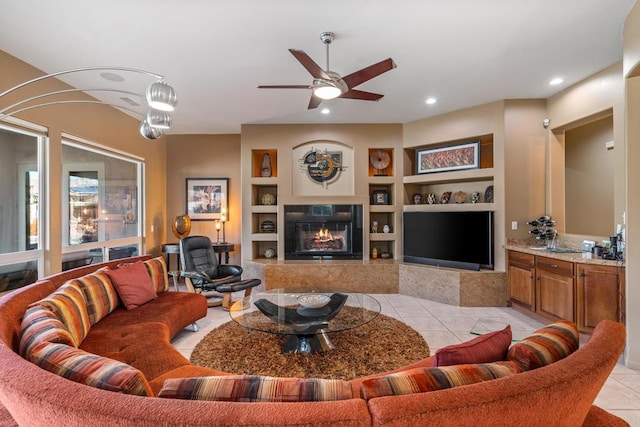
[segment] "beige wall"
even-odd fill
[[[565,201],[564,186],[564,132],[605,116],[613,114],[613,139],[616,145],[613,154],[615,167],[614,176],[614,215],[613,222],[610,226],[611,231],[615,231],[615,224],[623,222],[623,215],[625,211],[626,192],[625,163],[626,152],[625,141],[624,96],[622,72],[622,63],[617,63],[547,99],[547,112],[551,123],[548,134],[549,142],[547,154],[547,164],[548,168],[546,186],[547,210],[555,217],[559,219],[560,229],[564,231],[564,205]]]
[[[59,269],[61,260],[61,201],[62,197],[61,180],[61,141],[63,132],[127,153],[143,158],[145,162],[145,180],[147,184],[145,199],[145,214],[146,252],[160,254],[160,246],[165,237],[166,201],[165,196],[166,160],[166,142],[164,138],[153,141],[146,140],[139,133],[139,120],[126,115],[114,108],[97,105],[56,105],[30,110],[16,115],[16,117],[47,127],[49,136],[49,145],[48,152],[49,160],[47,172],[50,184],[50,248],[45,251],[45,274]],[[44,73],[0,50],[0,92]],[[54,79],[48,79],[38,85],[38,90],[34,87],[26,87],[22,90],[3,98],[2,106],[10,104],[45,91],[63,89],[69,87]],[[150,226],[154,224],[154,233],[150,232]]]
[[[242,250],[240,243],[242,227],[241,218],[241,202],[242,196],[240,142],[240,135],[171,135],[167,137],[167,180],[166,184],[167,204],[167,215],[164,225],[167,229],[166,242],[178,242],[171,229],[171,221],[176,215],[186,214],[186,178],[229,178],[229,203],[228,221],[225,226],[226,240],[235,244],[235,251],[230,254],[230,262],[239,264]],[[217,237],[213,221],[191,221],[191,235],[205,235],[215,241]]]

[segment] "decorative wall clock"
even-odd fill
[[[342,163],[342,152],[334,151],[332,152],[328,151],[312,150],[304,155],[302,160],[304,172],[315,182],[319,184],[325,185],[338,179],[343,168]]]

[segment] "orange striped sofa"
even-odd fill
[[[201,295],[169,291],[162,259],[144,256],[128,259],[127,263],[144,262],[152,279],[156,294],[150,302],[129,310],[114,296],[101,272],[104,267],[117,269],[122,260],[79,268],[51,276],[0,298],[0,426],[87,426],[156,426],[161,425],[272,426],[279,425],[316,426],[365,426],[462,425],[493,426],[508,425],[625,426],[623,420],[593,405],[594,400],[622,352],[625,340],[625,327],[617,322],[604,321],[597,327],[590,340],[580,348],[546,366],[530,366],[525,356],[516,354],[514,361],[499,362],[491,366],[452,366],[447,381],[457,378],[465,369],[480,379],[497,378],[466,385],[426,392],[420,387],[406,386],[407,380],[426,383],[435,380],[434,355],[398,370],[347,382],[310,379],[263,378],[234,375],[191,365],[170,343],[170,339],[186,326],[207,314],[206,300]],[[198,400],[211,392],[225,395],[221,401]],[[86,313],[78,306],[86,302]]]

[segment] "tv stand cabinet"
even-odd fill
[[[412,296],[462,307],[502,307],[507,306],[508,297],[507,290],[506,272],[487,270],[474,271],[451,268],[446,268],[419,264],[401,263],[399,267],[399,292],[404,295]]]

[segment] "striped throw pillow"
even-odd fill
[[[169,285],[167,268],[166,263],[163,257],[157,257],[143,262],[151,278],[156,293],[167,292],[169,289]]]
[[[91,325],[95,325],[99,321],[118,307],[119,303],[118,295],[108,275],[103,271],[98,271],[73,280],[72,279],[71,283],[77,284],[82,291],[86,301],[87,311]]]
[[[33,349],[31,361],[42,368],[56,374],[73,381],[101,389],[143,396],[152,396],[153,394],[143,374],[138,370],[124,363],[86,352],[82,350],[62,344],[54,343],[44,343]]]
[[[34,306],[27,309],[21,323],[21,337],[19,347],[19,352],[24,358],[28,359],[34,347],[43,342],[50,342],[66,344],[70,346],[74,346],[75,342],[66,327],[51,310],[41,306]]]
[[[559,321],[538,330],[523,340],[513,345],[509,350],[507,356],[508,360],[513,361],[519,365],[523,371],[534,369],[548,365],[562,359],[577,350],[579,346],[579,335],[576,324],[570,321]]]
[[[32,304],[32,306],[38,305],[49,309],[63,322],[74,340],[74,344],[77,348],[88,334],[91,325],[87,308],[87,302],[79,285],[71,281],[64,284],[53,293],[47,297]]]
[[[509,376],[521,372],[517,364],[510,362],[496,362],[485,364],[474,364],[424,368],[416,368],[375,378],[364,380],[361,385],[361,396],[366,400],[377,397],[418,393],[451,388]]]
[[[253,402],[294,402],[343,400],[352,398],[352,391],[349,383],[341,380],[307,378],[283,378],[247,375],[230,375],[228,376],[217,376],[169,379],[165,380],[163,387],[157,397],[194,400]]]

